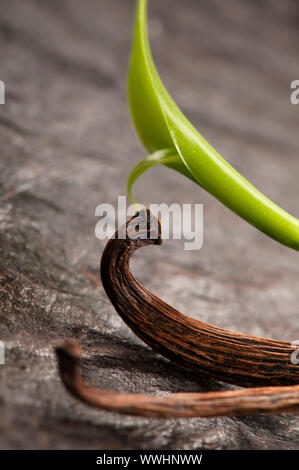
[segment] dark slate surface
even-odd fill
[[[58,377],[53,346],[58,339],[73,338],[80,342],[86,353],[83,371],[92,384],[127,392],[163,393],[220,389],[224,386],[167,362],[143,345],[123,323],[107,300],[99,281],[99,262],[104,243],[95,238],[95,207],[102,202],[116,203],[117,194],[125,194],[126,176],[130,167],[145,154],[130,124],[126,101],[125,78],[130,46],[134,4],[132,0],[11,0],[0,4],[0,79],[7,83],[6,105],[0,107],[1,154],[0,159],[0,338],[6,342],[6,365],[0,367],[0,448],[171,449],[297,449],[299,442],[299,418],[292,416],[174,420],[162,421],[120,416],[92,410],[78,403],[65,392]],[[181,0],[151,0],[150,5],[150,31],[155,59],[168,88],[190,119],[227,159],[268,195],[298,217],[299,135],[299,108],[290,104],[290,80],[298,79],[299,19],[295,1]],[[161,247],[145,249],[135,256],[134,271],[138,278],[164,299],[190,315],[232,329],[281,339],[298,340],[299,262],[298,254],[270,240],[230,212],[201,189],[167,169],[154,169],[137,184],[136,193],[143,202],[198,202],[204,204],[205,240],[203,249],[196,253],[183,251],[183,242],[168,241]]]

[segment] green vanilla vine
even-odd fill
[[[132,187],[137,178],[148,169],[156,165],[161,164],[179,172],[194,181],[242,218],[266,234],[284,245],[299,251],[299,220],[291,215],[274,203],[251,184],[214,149],[186,118],[169,95],[160,78],[153,61],[149,44],[147,24],[147,0],[137,0],[136,20],[134,40],[128,78],[128,95],[131,112],[137,132],[149,155],[134,167],[130,174],[128,181],[128,193],[131,201],[135,202],[132,193]]]

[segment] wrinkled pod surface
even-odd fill
[[[80,372],[80,349],[78,345],[69,342],[56,347],[60,373],[64,384],[71,393],[82,401],[92,406],[121,413],[157,417],[184,417],[201,416],[266,414],[286,412],[295,413],[299,411],[299,383],[299,367],[291,362],[291,355],[294,351],[290,343],[277,341],[229,331],[191,318],[181,313],[161,300],[136,280],[130,271],[129,263],[132,255],[138,248],[150,245],[158,245],[162,243],[160,222],[148,211],[141,211],[128,221],[107,244],[102,256],[101,267],[101,278],[106,293],[117,311],[130,328],[147,344],[156,352],[176,363],[198,371],[202,375],[240,386],[255,388],[242,390],[199,393],[180,393],[159,397],[145,395],[125,394],[91,387],[83,381]]]

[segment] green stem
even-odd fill
[[[298,251],[299,247],[299,221],[273,202],[250,183],[213,148],[185,117],[169,95],[160,78],[153,61],[148,38],[147,23],[147,0],[138,0],[134,41],[128,80],[128,94],[131,111],[134,123],[141,140],[148,151],[154,155],[162,149],[169,149],[171,156],[171,161],[167,161],[167,157],[148,157],[133,170],[129,178],[128,186],[130,195],[133,182],[147,169],[159,163],[169,166],[195,181],[221,202],[245,220],[275,240]]]

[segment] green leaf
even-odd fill
[[[175,152],[175,150],[169,149],[157,151],[142,160],[134,167],[129,176],[127,185],[129,198],[132,202],[137,203],[132,194],[132,187],[135,181],[145,172],[149,169],[157,165],[162,164],[179,172],[190,178],[192,181],[197,182],[181,160]]]
[[[251,184],[228,163],[204,138],[185,117],[169,95],[160,78],[153,61],[148,38],[147,23],[147,0],[138,0],[137,4],[135,32],[128,78],[128,95],[131,112],[135,126],[140,138],[150,155],[141,162],[132,170],[128,182],[128,191],[132,200],[132,186],[135,180],[149,168],[157,164],[163,164],[187,176],[205,189],[234,212],[266,234],[281,243],[299,251],[299,221],[291,215],[274,203]]]

